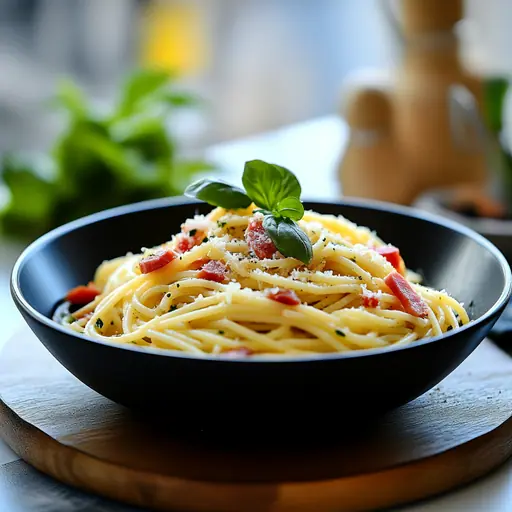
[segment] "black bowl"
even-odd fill
[[[339,204],[309,202],[306,207],[322,213],[341,214],[355,222],[375,230],[386,241],[399,247],[409,267],[420,272],[428,285],[448,291],[468,307],[473,321],[459,330],[401,348],[381,349],[289,359],[264,359],[230,360],[217,357],[200,358],[175,352],[97,341],[72,332],[52,321],[51,314],[56,304],[70,288],[89,281],[101,261],[168,240],[186,218],[212,209],[207,205],[180,199],[167,199],[141,203],[104,212],[70,223],[47,234],[29,246],[14,265],[11,284],[13,298],[28,324],[49,351],[81,381],[103,395],[130,408],[169,413],[182,424],[184,418],[224,424],[243,413],[273,424],[278,417],[296,421],[343,413],[353,419],[388,411],[414,399],[433,387],[458,366],[483,340],[503,310],[511,294],[511,272],[505,258],[492,244],[476,233],[458,224],[415,210],[379,203],[347,201]]]

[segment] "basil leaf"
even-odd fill
[[[196,198],[206,202],[211,205],[218,206],[229,209],[247,208],[252,202],[250,198],[240,189],[221,181],[216,181],[209,179],[201,179],[189,185],[184,192],[186,196]]]
[[[298,226],[296,222],[291,219],[283,217],[277,218],[271,215],[264,216],[263,226],[274,243],[279,252],[285,256],[295,258],[309,265],[313,255],[313,251],[311,243],[305,232]]]
[[[304,208],[301,202],[298,198],[294,197],[287,197],[278,203],[276,208],[274,209],[274,213],[279,215],[285,217],[292,219],[296,221],[300,220],[304,214]]]
[[[242,179],[243,184],[248,195],[256,205],[267,210],[273,210],[280,201],[288,197],[295,197],[300,198],[301,190],[299,182],[293,173],[285,168],[274,164],[270,164],[261,160],[254,160],[246,162]]]

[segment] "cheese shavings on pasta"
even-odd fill
[[[198,355],[227,355],[238,357],[269,354],[291,356],[370,349],[404,345],[456,329],[470,321],[462,304],[446,293],[419,284],[417,275],[407,270],[397,248],[387,245],[366,227],[358,226],[343,217],[307,212],[298,224],[310,239],[314,255],[308,265],[279,253],[262,227],[260,214],[251,207],[240,210],[213,209],[208,215],[187,220],[182,226],[182,232],[160,246],[104,262],[99,266],[88,290],[95,298],[72,315],[66,322],[69,328],[93,338],[120,344],[130,343],[146,347],[156,347]]]

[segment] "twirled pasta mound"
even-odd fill
[[[385,244],[367,228],[358,226],[343,217],[306,212],[299,225],[312,242],[313,256],[309,265],[280,254],[262,227],[261,216],[252,206],[243,210],[213,209],[207,216],[196,216],[182,224],[182,232],[161,246],[103,262],[85,293],[92,301],[76,311],[65,322],[71,328],[92,338],[186,352],[197,355],[227,355],[235,357],[265,354],[298,356],[314,353],[342,352],[408,344],[424,338],[438,335],[467,323],[469,319],[464,307],[444,291],[438,291],[418,284],[418,276],[407,270],[397,248]],[[82,287],[68,294],[70,302],[85,303]]]

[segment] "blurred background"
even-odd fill
[[[180,72],[181,80],[210,101],[206,121],[190,120],[182,135],[192,144],[207,144],[253,133],[337,111],[341,81],[350,71],[363,67],[389,67],[396,63],[401,49],[386,16],[384,3],[393,4],[392,0],[219,0],[0,0],[0,151],[15,148],[45,148],[58,130],[58,120],[44,108],[44,100],[53,95],[56,82],[63,74],[73,77],[96,99],[109,101],[121,79],[135,66],[162,65]],[[512,15],[512,5],[506,0],[471,0],[466,3],[466,20],[473,25],[465,34],[463,52],[477,65],[488,70],[511,70],[512,60],[509,50],[512,36],[508,28]]]
[[[58,116],[49,114],[44,101],[54,94],[56,83],[62,75],[71,76],[97,100],[110,101],[123,77],[135,67],[159,65],[179,72],[181,82],[208,100],[208,109],[201,120],[191,116],[182,121],[181,135],[191,145],[203,145],[271,129],[286,124],[333,112],[337,109],[341,81],[346,74],[359,67],[392,65],[398,50],[391,28],[386,22],[380,0],[360,0],[356,2],[333,0],[0,0],[0,151],[15,148],[45,148],[59,130]]]

